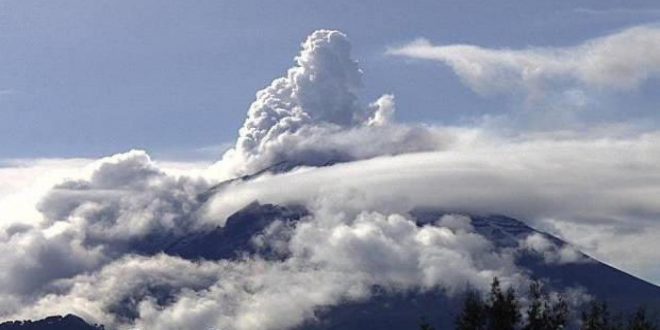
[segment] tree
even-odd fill
[[[567,323],[568,315],[568,305],[561,295],[554,301],[549,297],[547,293],[543,292],[541,282],[535,281],[530,284],[529,295],[530,304],[527,310],[527,322],[523,328],[525,330],[552,330],[563,329]]]
[[[543,329],[544,321],[544,305],[540,282],[534,281],[530,286],[529,296],[530,300],[529,306],[526,313],[527,315],[527,324],[522,328],[525,330],[532,330]]]
[[[552,303],[551,306],[546,305],[546,308],[544,316],[545,322],[548,325],[546,329],[553,330],[562,329],[567,325],[569,313],[568,304],[563,296],[559,296],[556,302]],[[550,304],[550,302],[547,303]]]
[[[581,330],[596,330],[605,329],[609,322],[609,315],[607,309],[607,305],[604,303],[601,304],[593,301],[588,312],[583,311],[581,319]]]
[[[509,288],[506,292],[503,292],[500,286],[499,280],[495,277],[491,285],[491,289],[489,299],[489,305],[487,310],[489,325],[489,329],[496,330],[510,330],[514,329],[520,320],[521,316],[519,310],[518,301],[515,295],[515,291],[513,288]]]
[[[456,330],[481,330],[485,329],[486,321],[485,317],[486,315],[486,308],[478,292],[470,289],[466,294],[464,302],[463,310],[456,320]]]
[[[609,310],[607,303],[603,302],[600,303],[596,302],[592,302],[588,312],[582,312],[582,319],[581,330],[614,330],[623,329],[622,325],[618,322],[616,322],[611,318]]]
[[[633,315],[629,321],[628,326],[628,330],[657,330],[658,328],[647,318],[646,311],[643,307],[640,307]]]

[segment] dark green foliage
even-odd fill
[[[607,308],[605,304],[593,303],[592,304],[588,312],[584,311],[582,312],[581,323],[581,330],[592,330],[603,329],[604,326],[609,323],[609,316],[607,312]]]
[[[621,323],[611,317],[608,306],[605,302],[600,303],[593,301],[587,312],[583,311],[580,330],[619,330],[624,328]]]
[[[494,278],[491,286],[491,290],[486,302],[482,301],[480,294],[473,290],[468,290],[464,302],[463,310],[456,320],[456,329],[461,330],[513,330],[519,322],[521,317],[519,310],[518,301],[514,290],[510,287],[506,292],[501,289],[499,280]]]
[[[544,305],[541,287],[539,282],[533,282],[530,286],[529,299],[530,297],[530,304],[526,313],[527,315],[527,323],[523,329],[527,330],[542,329],[544,326]]]
[[[648,318],[646,314],[646,310],[640,307],[633,315],[630,320],[628,326],[627,330],[656,330],[659,328],[652,323]]]
[[[489,305],[486,310],[489,327],[492,330],[510,330],[515,329],[521,317],[519,310],[518,301],[513,288],[509,288],[506,292],[502,292],[498,278],[494,278],[491,287],[489,299]]]
[[[466,295],[464,302],[463,310],[456,320],[456,329],[461,330],[481,330],[485,329],[486,321],[486,311],[487,307],[483,302],[477,291],[469,290]]]
[[[568,304],[564,298],[565,297],[559,296],[557,301],[547,308],[544,319],[548,325],[545,329],[563,329],[566,325],[568,321],[569,313]]]
[[[640,307],[635,313],[630,316],[626,326],[624,326],[623,317],[615,318],[611,317],[607,304],[603,302],[592,302],[588,310],[582,313],[581,325],[580,330],[658,330],[657,324],[650,319],[647,314],[645,309]]]
[[[522,329],[527,330],[552,330],[563,329],[566,325],[568,317],[568,305],[561,295],[554,301],[543,291],[540,282],[536,281],[530,285],[529,296],[530,304],[526,312],[527,318],[527,322]]]
[[[544,291],[541,283],[537,280],[531,284],[529,290],[529,303],[525,311],[525,322],[521,322],[522,317],[516,292],[511,288],[503,291],[497,278],[494,277],[488,297],[485,302],[476,290],[468,290],[465,297],[462,311],[456,319],[456,330],[558,330],[567,329],[569,324],[569,306],[562,295],[550,295]],[[582,314],[579,330],[660,330],[647,314],[643,308],[638,309],[629,319],[626,326],[623,321],[624,317],[612,317],[607,304],[600,302],[593,302]],[[420,329],[429,330],[434,328],[427,324]]]

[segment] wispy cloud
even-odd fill
[[[466,85],[478,93],[510,93],[522,90],[531,95],[543,94],[545,90],[563,86],[575,86],[624,90],[637,87],[649,79],[660,75],[660,29],[655,26],[638,26],[607,36],[589,40],[577,46],[560,48],[535,47],[524,49],[494,49],[465,44],[435,45],[425,39],[419,39],[404,46],[387,49],[388,54],[410,58],[437,61],[450,66]]]

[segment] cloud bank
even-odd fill
[[[285,258],[272,260],[255,255],[236,260],[212,261],[191,261],[161,254],[150,245],[201,229],[205,225],[197,196],[209,188],[205,180],[170,175],[159,169],[143,151],[133,151],[99,160],[93,164],[91,173],[82,178],[68,180],[58,185],[39,204],[45,220],[35,225],[10,226],[1,235],[0,252],[5,255],[0,280],[2,317],[12,319],[37,318],[52,314],[73,313],[114,328],[150,328],[167,329],[219,327],[225,329],[284,329],[314,318],[316,309],[348,301],[368,299],[374,285],[390,290],[424,290],[442,287],[452,292],[462,289],[467,282],[478,288],[486,288],[492,276],[499,276],[506,283],[524,283],[524,277],[514,263],[514,251],[499,251],[483,237],[473,232],[467,217],[447,216],[421,228],[404,214],[373,212],[337,212],[346,201],[342,194],[309,205],[314,214],[294,226],[277,221],[265,233],[280,230],[285,234],[261,236],[264,244],[278,244]]]
[[[660,139],[659,134],[647,134],[627,139],[588,138],[580,139],[543,139],[520,141],[511,140],[483,141],[479,144],[466,137],[456,139],[457,143],[442,151],[382,157],[310,170],[277,175],[247,182],[237,182],[227,190],[228,194],[218,194],[210,206],[210,212],[215,213],[230,205],[241,207],[253,200],[279,203],[312,201],[334,191],[351,191],[359,202],[357,209],[373,207],[377,209],[386,208],[399,212],[418,206],[435,206],[477,213],[503,213],[525,218],[560,217],[592,222],[634,219],[650,222],[660,216],[660,206],[654,197],[660,190],[660,169],[658,162]],[[232,213],[234,209],[229,208],[225,213]]]
[[[2,271],[0,275],[1,309],[4,315],[19,306],[15,301],[28,301],[38,294],[54,281],[97,269],[107,263],[128,253],[140,253],[147,252],[164,237],[175,237],[189,232],[198,225],[194,220],[197,194],[209,188],[205,180],[169,175],[157,168],[143,151],[132,151],[103,159],[92,164],[93,169],[87,178],[67,180],[55,186],[39,203],[38,208],[44,217],[40,221],[29,223],[18,223],[7,225],[0,234],[0,252],[4,255]]]
[[[110,311],[134,299],[139,317],[134,322],[136,327],[154,329],[206,328],[239,329],[286,329],[313,318],[316,308],[335,305],[344,301],[367,299],[374,285],[391,290],[422,290],[440,286],[459,291],[468,282],[480,288],[487,288],[492,276],[500,276],[507,284],[521,280],[511,254],[496,252],[491,243],[479,235],[469,231],[452,229],[438,224],[419,227],[404,216],[362,213],[352,219],[319,211],[317,216],[308,219],[294,228],[287,246],[290,257],[280,262],[251,258],[230,262],[192,262],[175,257],[160,255],[148,257],[129,256],[110,263],[97,272],[59,281],[54,284],[59,292],[43,296],[21,315],[36,313],[60,313],[66,309],[113,326],[127,326]],[[149,298],[149,291],[155,288],[168,291],[177,297],[171,301],[161,302]]]

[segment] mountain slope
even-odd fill
[[[358,329],[369,328],[392,329],[416,327],[421,317],[442,328],[451,327],[454,318],[460,307],[460,297],[449,297],[440,289],[420,291],[393,292],[383,288],[375,287],[369,299],[360,301],[346,301],[335,306],[319,308],[315,312],[315,317],[297,328],[302,329]],[[285,258],[281,251],[273,251],[258,246],[254,238],[262,233],[272,224],[277,221],[294,225],[311,213],[301,206],[264,205],[254,202],[228,218],[225,226],[167,241],[159,242],[158,251],[192,260],[210,260],[237,259],[243,256],[257,253],[265,258]],[[582,254],[583,261],[574,263],[548,263],[539,254],[523,252],[516,255],[516,263],[534,278],[544,279],[553,289],[582,288],[593,297],[606,301],[617,310],[628,311],[642,304],[655,311],[660,311],[660,288]],[[560,247],[568,245],[556,237],[537,231],[515,219],[499,215],[487,216],[470,215],[470,223],[474,231],[492,243],[496,249],[516,249],[522,240],[531,235],[540,235]],[[29,329],[59,329],[56,324],[75,323],[77,327],[69,325],[66,329],[84,330],[95,329],[73,315],[62,318],[52,318],[30,323],[6,323],[0,326],[0,330]],[[410,215],[419,227],[434,222],[447,213],[440,210],[427,209],[410,211]],[[134,312],[126,310],[124,317],[131,319],[137,316]]]
[[[101,330],[105,329],[101,326],[90,325],[82,319],[74,315],[69,314],[65,316],[52,316],[36,321],[13,321],[0,323],[0,330]]]
[[[461,299],[447,297],[442,290],[403,293],[389,292],[376,288],[372,297],[365,301],[348,301],[338,306],[320,309],[316,314],[316,318],[299,327],[301,329],[354,329],[371,328],[394,329],[415,327],[422,316],[438,326],[451,327]],[[660,311],[660,288],[582,254],[583,261],[576,263],[546,263],[541,256],[531,253],[521,253],[517,259],[517,264],[530,272],[531,277],[542,279],[556,289],[581,288],[597,299],[607,301],[615,310],[629,311],[642,304],[651,309]],[[299,206],[289,207],[253,203],[229,218],[225,228],[218,228],[211,232],[188,238],[169,247],[165,252],[194,259],[216,259],[233,258],[243,253],[255,253],[250,239],[276,220],[297,221],[309,213]],[[501,215],[481,216],[470,215],[471,223],[475,231],[489,240],[499,249],[516,248],[521,240],[532,234],[539,234],[559,246],[567,246],[565,242],[549,234],[537,231],[515,219]],[[446,212],[432,210],[415,210],[410,213],[419,226],[434,222]]]
[[[517,264],[529,270],[534,278],[547,280],[554,288],[561,289],[573,287],[581,287],[596,298],[605,301],[613,307],[620,310],[628,312],[641,305],[660,311],[660,287],[633,276],[590,257],[580,252],[582,262],[564,263],[548,263],[536,254],[521,254],[517,260]],[[494,216],[471,216],[471,221],[476,231],[493,242],[499,247],[511,247],[516,245],[518,241],[531,234],[538,233],[559,246],[565,246],[569,244],[549,234],[535,230],[521,221],[506,216],[496,215]],[[440,216],[444,212],[438,211],[416,212],[415,217],[423,222]]]

